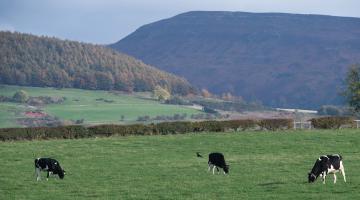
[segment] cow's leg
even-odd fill
[[[211,164],[208,164],[209,168],[208,166],[208,172],[210,172],[211,168]]]
[[[48,182],[50,172],[48,170],[47,173],[47,180]]]
[[[213,176],[215,174],[215,170],[216,166],[214,164],[213,166]]]
[[[335,173],[333,174],[334,176],[334,184],[336,184],[337,178]]]
[[[342,174],[344,181],[345,182],[346,182],[346,178],[344,168],[342,168],[344,167],[340,168],[340,173]]]
[[[323,179],[323,184],[325,184],[326,173],[324,172],[323,171],[322,181]]]
[[[218,167],[216,167],[218,174],[220,174],[220,171]]]
[[[39,168],[35,168],[36,178],[37,181],[41,180],[41,173]]]

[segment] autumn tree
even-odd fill
[[[202,89],[201,91],[201,95],[205,98],[210,98],[212,96],[210,92],[206,89]]]
[[[29,96],[26,91],[22,90],[20,90],[16,92],[13,96],[13,101],[16,102],[21,103],[25,103],[29,98]]]
[[[169,92],[165,89],[158,85],[156,86],[155,87],[153,91],[153,96],[157,99],[161,101],[168,100],[171,96]]]
[[[229,92],[225,93],[222,94],[222,99],[226,101],[230,101],[234,99],[232,94]]]

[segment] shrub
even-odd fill
[[[13,101],[16,102],[21,103],[25,103],[29,98],[29,96],[26,91],[22,90],[18,91],[13,95]]]
[[[314,128],[325,129],[338,129],[342,126],[347,125],[353,127],[354,125],[354,119],[350,117],[322,117],[320,118],[315,118],[311,119],[312,124]]]
[[[69,139],[89,137],[91,136],[86,128],[82,126],[64,126],[60,127],[51,127],[53,128],[47,127],[25,128],[12,128],[0,129],[0,140],[4,141],[9,140],[24,140],[43,139],[58,138]]]
[[[204,105],[203,110],[205,113],[215,114],[219,113],[217,111],[213,109],[206,106],[205,107]]]
[[[291,119],[263,119],[259,121],[258,124],[261,128],[262,129],[274,131],[277,130],[292,129],[293,125],[293,120]]]
[[[253,120],[247,119],[245,120],[232,120],[222,122],[225,123],[227,128],[228,128],[232,130],[237,131],[242,130],[240,131],[248,130],[257,126],[257,121]]]
[[[193,104],[188,101],[181,98],[181,97],[176,96],[174,97],[173,97],[169,99],[165,100],[164,104],[165,103],[166,104],[181,105],[191,105]]]
[[[163,122],[155,125],[153,125],[154,129],[154,134],[160,134],[164,135],[169,134],[181,134],[189,132],[193,132],[192,122]]]

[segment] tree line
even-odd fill
[[[24,34],[15,32],[0,32],[0,83],[28,86],[51,87],[61,88],[65,87],[87,89],[114,90],[125,91],[129,92],[136,91],[152,91],[156,86],[160,86],[175,94],[185,95],[190,93],[194,93],[195,89],[184,79],[168,73],[159,70],[131,57],[100,45],[95,45],[59,39],[51,37],[39,37],[28,34]]]

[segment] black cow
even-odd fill
[[[346,180],[344,168],[342,160],[342,156],[338,155],[339,154],[335,154],[333,155],[324,155],[319,157],[316,161],[310,173],[308,173],[308,179],[309,183],[314,182],[319,176],[322,177],[323,184],[325,184],[325,179],[327,175],[328,174],[333,173],[334,177],[334,185],[336,182],[336,177],[335,173],[339,171],[342,175],[345,183],[347,181]]]
[[[213,173],[214,175],[215,171],[215,167],[219,173],[219,169],[217,168],[222,168],[224,170],[224,174],[228,174],[229,172],[229,165],[227,165],[225,161],[224,156],[222,153],[210,153],[208,163],[209,167],[208,171],[210,171],[212,167]]]
[[[61,180],[62,179],[63,179],[65,174],[65,170],[62,169],[59,162],[57,160],[50,158],[38,158],[34,160],[35,164],[35,168],[36,178],[37,181],[41,179],[41,171],[47,171],[47,181],[48,179],[50,174],[57,174]]]

